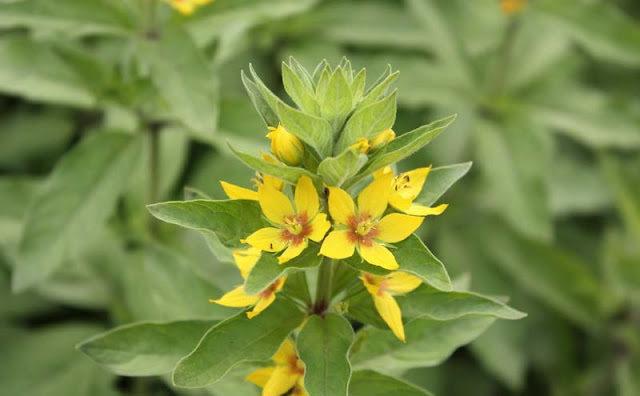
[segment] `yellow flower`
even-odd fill
[[[258,190],[258,199],[263,213],[267,219],[279,227],[268,227],[258,230],[242,241],[263,251],[274,252],[279,252],[287,248],[278,259],[280,265],[298,256],[308,245],[308,239],[320,242],[330,227],[326,214],[319,212],[320,206],[317,192],[310,178],[304,175],[299,179],[295,189],[294,199],[296,210],[284,193],[262,185]]]
[[[198,7],[212,2],[216,0],[162,0],[165,2],[170,4],[173,8],[179,12],[184,15],[191,15],[194,11]]]
[[[258,193],[255,191],[229,183],[222,181],[220,181],[222,188],[229,199],[235,199],[258,200]],[[262,185],[271,187],[281,192],[284,187],[283,181],[273,176],[262,174],[256,171],[256,178],[252,179],[256,190]],[[276,163],[275,159],[268,155],[263,153],[262,155],[264,160],[270,163]]]
[[[526,0],[501,0],[500,3],[501,9],[502,7],[503,12],[509,15],[516,13],[523,9],[526,4]]]
[[[259,369],[248,375],[245,379],[255,384],[263,389],[262,396],[280,396],[284,395],[309,396],[304,387],[304,365],[298,357],[293,341],[287,338],[280,347],[271,360],[277,365]]]
[[[432,166],[428,167],[415,169],[395,176],[391,182],[391,193],[389,197],[389,204],[399,211],[416,216],[441,215],[449,205],[445,203],[435,207],[429,207],[412,203],[420,193]],[[394,175],[390,167],[386,167],[374,173],[374,178],[377,179],[389,174]]]
[[[266,289],[257,295],[249,295],[244,292],[244,285],[239,286],[227,293],[217,300],[211,299],[210,302],[229,307],[243,307],[254,306],[253,310],[247,313],[248,318],[251,319],[259,314],[271,305],[275,300],[275,294],[282,289],[286,280],[286,276],[278,279]],[[242,278],[245,279],[250,271],[260,258],[261,250],[251,247],[244,250],[237,250],[233,252],[236,265],[240,271]]]
[[[413,233],[422,224],[423,218],[396,213],[389,214],[380,219],[387,207],[388,199],[391,192],[389,186],[391,182],[392,174],[387,174],[375,180],[360,193],[357,200],[358,205],[356,209],[353,199],[347,192],[337,187],[329,187],[329,211],[334,221],[339,227],[327,235],[321,247],[320,254],[332,258],[339,259],[351,257],[357,246],[360,256],[368,263],[392,270],[400,267],[392,253],[378,241],[390,243],[400,242]]]
[[[375,150],[387,144],[393,140],[396,136],[395,132],[391,129],[387,129],[379,134],[370,141],[370,149]]]
[[[403,325],[401,311],[393,295],[398,294],[405,294],[410,292],[417,288],[422,282],[421,278],[400,271],[396,271],[384,276],[378,276],[367,273],[360,277],[365,287],[373,298],[376,309],[381,317],[385,321],[397,338],[405,342],[404,326]]]
[[[357,149],[360,154],[366,154],[370,148],[369,140],[363,137],[359,137],[357,141],[349,147]]]
[[[271,151],[279,160],[290,166],[296,166],[300,164],[304,158],[305,150],[303,144],[296,136],[289,132],[279,124],[277,128],[269,127],[270,132],[265,136],[271,140]]]

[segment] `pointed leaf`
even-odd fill
[[[435,168],[430,171],[426,182],[422,190],[418,196],[413,203],[429,206],[433,205],[448,189],[468,172],[472,165],[471,162],[464,163]]]
[[[336,157],[330,157],[323,160],[318,167],[317,174],[322,177],[325,182],[331,186],[340,186],[351,177],[353,176],[366,164],[368,157],[363,154],[359,154],[357,148],[349,148]]]
[[[247,77],[243,70],[241,73],[241,78],[244,86],[254,106],[267,126],[271,126],[275,127],[279,124],[279,119],[275,111],[264,97],[257,85]]]
[[[378,134],[392,127],[395,121],[396,115],[396,100],[397,94],[395,91],[385,98],[357,110],[350,116],[345,125],[338,141],[337,152],[341,152],[354,143],[361,137],[368,139],[372,139]]]
[[[338,134],[346,118],[352,110],[352,98],[353,94],[342,69],[338,67],[329,79],[326,91],[319,99],[321,104],[321,111],[322,117],[328,120],[331,124],[334,136]]]
[[[284,61],[282,64],[282,77],[284,86],[287,93],[298,107],[305,112],[316,116],[320,115],[320,107],[314,96],[314,92],[308,87],[304,83],[301,79]]]
[[[287,131],[293,134],[308,145],[312,147],[322,158],[331,154],[333,141],[332,136],[331,126],[326,120],[300,111],[280,102],[277,106],[277,111],[282,124]]]
[[[381,77],[381,79],[374,83],[365,94],[365,95],[362,99],[358,104],[357,108],[358,110],[372,104],[380,99],[385,93],[399,75],[399,70],[391,74],[391,66],[388,66],[385,72]]]
[[[353,373],[349,387],[349,396],[430,396],[431,394],[424,390],[403,381],[397,378],[386,376],[377,372],[369,370],[360,370]]]

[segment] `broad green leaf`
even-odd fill
[[[147,40],[138,43],[141,51],[139,58],[143,64],[149,64],[152,80],[168,109],[171,116],[187,126],[193,137],[210,144],[217,126],[218,112],[218,90],[217,83],[204,57],[191,38],[186,32],[178,28],[164,30],[159,40]]]
[[[326,120],[297,110],[283,103],[278,103],[277,110],[279,116],[282,124],[285,129],[313,148],[321,157],[325,157],[331,154],[332,145],[333,143],[331,126]]]
[[[23,290],[47,278],[71,254],[78,251],[83,242],[96,233],[115,207],[119,196],[126,186],[130,168],[134,166],[141,149],[140,139],[120,133],[101,132],[88,137],[66,155],[58,164],[50,176],[46,186],[35,199],[28,213],[19,250],[18,265],[13,275],[13,288],[17,291]]]
[[[429,206],[434,204],[448,189],[468,172],[472,165],[471,162],[464,163],[434,168],[430,171],[426,181],[422,190],[414,202],[422,205]]]
[[[55,52],[48,46],[25,37],[17,36],[9,36],[0,40],[0,91],[10,94],[24,97],[30,100],[75,106],[84,108],[95,105],[96,100],[93,94],[81,76]]]
[[[391,250],[399,265],[399,271],[403,271],[414,275],[421,278],[424,282],[440,290],[447,291],[452,290],[451,281],[443,264],[437,259],[417,236],[412,235],[405,240],[394,245]],[[390,271],[378,266],[372,265],[362,260],[358,254],[354,254],[351,258],[343,260],[345,263],[358,270],[378,275],[387,275]]]
[[[207,330],[213,326],[216,322],[196,320],[189,320],[161,323],[143,322],[128,324],[95,336],[78,345],[77,349],[102,366],[119,375],[132,376],[142,376],[159,375],[170,373],[178,361],[193,350]]]
[[[272,163],[265,160],[240,151],[229,145],[230,148],[237,157],[244,163],[251,168],[257,171],[274,176],[290,184],[296,185],[301,175],[306,175],[312,179],[317,187],[320,183],[319,178],[314,174],[302,168],[288,166],[280,162]]]
[[[428,286],[424,285],[416,290],[406,295],[401,302],[403,315],[410,317],[415,317],[425,315],[429,316],[434,319],[443,320],[450,320],[469,315],[482,316],[489,316],[502,319],[514,320],[523,318],[527,315],[516,310],[499,301],[489,297],[474,293],[454,291],[444,292]]]
[[[379,169],[398,161],[414,153],[427,144],[441,133],[457,116],[453,115],[426,125],[404,134],[393,140],[371,158],[356,177],[350,181],[346,187],[350,187]]]
[[[128,36],[135,34],[137,30],[135,18],[126,7],[119,2],[104,0],[60,0],[53,2],[46,0],[29,0],[0,4],[0,27],[26,27],[36,30],[41,30],[45,32],[58,31],[68,35],[109,34]]]
[[[241,247],[240,240],[261,228],[269,225],[262,217],[262,213],[258,201],[240,200],[227,200],[221,201],[195,200],[193,201],[172,201],[148,205],[147,207],[153,216],[163,221],[183,227],[204,231],[214,232],[225,246],[232,247]]]
[[[322,177],[323,181],[332,186],[340,186],[357,173],[366,163],[369,158],[365,155],[359,153],[357,148],[349,148],[335,157],[330,157],[323,160],[318,167],[317,174]]]
[[[283,62],[282,65],[282,76],[284,87],[287,93],[298,107],[305,112],[312,115],[319,116],[320,114],[320,106],[314,96],[314,92],[308,87],[304,83],[298,75],[292,70],[290,66]]]
[[[224,319],[237,312],[237,310],[208,302],[223,295],[222,290],[205,278],[205,274],[198,271],[191,257],[185,256],[173,249],[157,245],[149,245],[143,253],[135,256],[125,263],[127,267],[123,272],[124,284],[124,295],[128,308],[135,320],[154,321],[164,321],[198,319],[212,320],[217,319]],[[230,270],[237,271],[232,266],[228,265]]]
[[[430,393],[415,386],[393,377],[387,376],[371,370],[360,370],[353,373],[349,387],[349,396],[430,396]]]
[[[251,270],[245,282],[244,289],[247,294],[255,295],[263,291],[277,279],[284,275],[292,274],[301,270],[317,267],[322,261],[323,257],[318,255],[319,250],[319,246],[311,242],[309,247],[302,252],[301,255],[283,264],[278,264],[277,256],[265,252],[261,256],[259,260]]]
[[[487,329],[495,319],[488,317],[479,317],[469,316],[447,321],[440,321],[426,317],[417,318],[405,324],[406,344],[399,340],[388,330],[369,328],[360,331],[352,351],[351,362],[355,370],[370,369],[389,374],[401,372],[409,368],[431,366],[437,365],[449,357],[457,348],[470,342]]]
[[[322,97],[318,96],[321,106],[321,115],[330,122],[334,136],[338,134],[346,118],[352,110],[353,104],[352,99],[353,95],[342,68],[336,68],[330,78],[326,90]],[[363,80],[362,85],[365,85]]]
[[[343,129],[337,144],[337,152],[341,152],[354,143],[361,137],[368,139],[372,139],[380,133],[392,127],[395,121],[396,115],[396,98],[397,94],[394,90],[392,94],[378,101],[357,110],[349,117]]]
[[[250,319],[242,312],[216,325],[207,332],[192,353],[181,360],[176,367],[173,374],[173,381],[176,386],[190,388],[207,386],[214,383],[220,379],[234,366],[245,361],[261,361],[270,359],[287,336],[302,323],[305,315],[294,305],[288,301],[278,300],[258,316]]]
[[[243,70],[241,73],[241,78],[245,88],[255,108],[267,126],[271,126],[276,127],[280,121],[274,109],[264,97],[257,85],[247,77]]]
[[[328,314],[323,317],[315,315],[310,317],[298,335],[296,345],[299,356],[305,365],[305,372],[304,379],[305,387],[310,394],[321,396],[347,396],[347,391],[351,374],[351,368],[348,356],[354,337],[354,333],[350,323],[342,317],[336,314]]]

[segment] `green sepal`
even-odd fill
[[[397,93],[395,90],[392,94],[378,101],[357,110],[349,117],[343,129],[337,144],[337,152],[341,152],[354,143],[361,137],[368,139],[372,139],[378,134],[392,127],[395,121],[396,116],[397,98]]]
[[[358,153],[358,148],[349,148],[335,157],[330,157],[323,160],[318,167],[317,173],[329,186],[340,186],[356,174],[366,163],[368,159],[366,155]]]

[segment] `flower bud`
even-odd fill
[[[304,158],[305,150],[301,141],[294,135],[287,131],[279,124],[277,128],[269,127],[270,132],[266,135],[271,141],[271,151],[279,160],[290,166],[296,166],[300,164]]]
[[[350,147],[358,150],[360,154],[364,154],[369,150],[370,146],[369,141],[365,138],[362,137],[358,138],[357,142],[351,145]]]
[[[371,150],[375,150],[387,144],[395,138],[396,136],[395,132],[391,129],[387,129],[379,134],[369,142]]]

